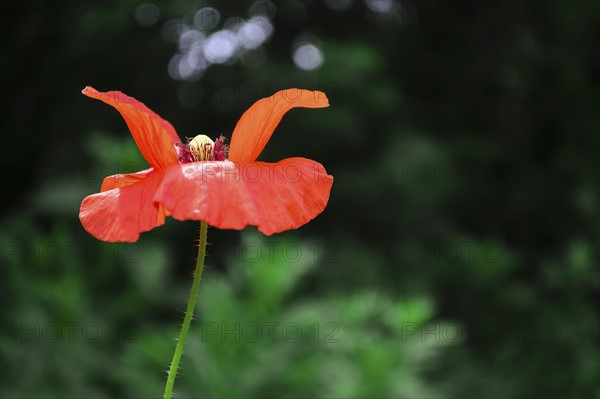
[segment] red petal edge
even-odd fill
[[[103,181],[101,188],[101,192],[109,191],[116,188],[125,187],[133,184],[138,182],[146,177],[155,170],[152,168],[150,168],[142,171],[129,174],[117,174],[106,177]]]
[[[165,218],[168,214],[162,204],[154,203],[153,198],[165,173],[165,169],[148,173],[145,178],[133,184],[116,188],[86,197],[81,204],[79,217],[84,228],[92,235],[101,240],[111,242],[135,242],[139,238],[139,234],[164,224]]]
[[[234,162],[252,162],[258,157],[268,142],[274,131],[285,114],[292,109],[297,107],[310,108],[323,108],[329,106],[329,101],[325,93],[318,91],[312,91],[301,89],[290,89],[280,91],[269,97],[261,99],[252,105],[242,116],[236,125],[231,139],[229,159]]]
[[[126,122],[133,138],[144,157],[154,169],[160,169],[178,163],[177,155],[173,144],[181,141],[172,125],[163,119],[139,101],[119,91],[100,92],[92,87],[88,86],[81,92],[86,96],[100,100],[116,109],[122,116]]]
[[[258,230],[267,235],[297,228],[305,224],[322,212],[327,204],[334,178],[327,174],[323,166],[315,161],[303,158],[289,158],[276,163],[253,162],[235,163],[230,161],[216,162],[200,162],[171,166],[166,172],[162,183],[155,194],[154,200],[161,202],[174,218],[181,220],[203,220],[212,226],[224,229],[242,229],[249,225],[258,226]]]

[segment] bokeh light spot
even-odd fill
[[[160,11],[159,7],[154,4],[150,3],[143,3],[136,7],[134,14],[135,19],[137,23],[141,26],[145,27],[149,27],[155,24],[158,20],[160,16]]]
[[[323,54],[317,47],[309,43],[305,43],[298,46],[294,51],[292,57],[295,64],[300,68],[304,70],[311,71],[318,69],[322,64],[324,60]]]
[[[207,60],[212,63],[219,64],[229,61],[234,55],[238,46],[237,36],[228,30],[223,30],[215,33],[209,37],[204,47],[204,54]]]
[[[264,17],[259,17],[250,22],[243,23],[238,32],[238,38],[242,47],[249,49],[255,49],[264,43],[265,40],[269,37],[273,30],[271,23]]]
[[[221,16],[219,11],[212,7],[205,7],[196,12],[194,16],[194,25],[197,29],[208,31],[213,29],[217,27],[220,21]]]
[[[249,8],[248,12],[250,16],[250,21],[254,21],[258,17],[263,17],[269,19],[267,20],[272,20],[277,12],[277,8],[274,3],[268,0],[258,0],[252,4]]]
[[[373,11],[380,13],[388,13],[392,11],[393,5],[393,0],[366,0],[366,3],[367,7]]]

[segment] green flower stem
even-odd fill
[[[170,399],[172,396],[172,392],[178,368],[193,315],[202,275],[204,264],[205,253],[207,238],[207,223],[201,220],[200,229],[199,249],[191,292],[177,344],[170,368],[164,394],[164,399]]]

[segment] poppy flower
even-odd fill
[[[327,204],[333,179],[318,162],[304,158],[288,158],[275,163],[260,162],[256,160],[286,112],[296,107],[321,108],[330,106],[327,97],[323,92],[297,89],[282,90],[253,104],[242,116],[233,130],[229,149],[221,136],[214,141],[202,134],[183,144],[173,126],[140,102],[118,91],[100,92],[88,86],[81,92],[86,96],[100,100],[113,107],[122,115],[137,145],[150,167],[137,173],[112,175],[105,178],[101,186],[101,192],[86,197],[81,204],[80,219],[83,226],[90,234],[101,240],[113,242],[135,242],[140,234],[163,224],[167,215],[179,220],[202,220],[215,227],[226,229],[242,229],[249,225],[257,226],[262,233],[269,235],[302,226],[320,214]]]

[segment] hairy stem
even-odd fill
[[[171,399],[174,383],[185,344],[186,339],[193,315],[202,275],[204,264],[207,236],[207,223],[201,220],[200,229],[199,250],[194,275],[192,287],[183,322],[173,358],[169,369],[167,381],[164,394],[164,399]]]

